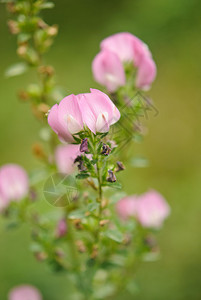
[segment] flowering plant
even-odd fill
[[[143,91],[148,90],[156,75],[156,67],[149,49],[141,40],[129,33],[119,33],[102,40],[100,53],[93,59],[92,68],[95,80],[106,88],[105,92],[91,88],[90,93],[72,94],[64,97],[55,84],[53,68],[44,64],[43,55],[49,48],[58,30],[56,26],[49,26],[38,16],[42,9],[51,8],[53,4],[44,0],[17,0],[7,2],[7,7],[13,19],[8,22],[11,33],[17,35],[18,46],[17,53],[24,61],[8,69],[7,76],[15,76],[27,71],[28,67],[35,68],[39,76],[39,82],[31,85],[19,93],[20,98],[30,102],[33,113],[41,123],[43,144],[34,144],[33,152],[43,163],[42,169],[29,177],[23,168],[14,164],[8,164],[0,167],[0,214],[9,222],[20,224],[24,222],[31,224],[33,241],[32,250],[37,260],[48,263],[55,272],[64,272],[76,288],[76,299],[110,299],[123,290],[131,294],[135,293],[134,273],[141,260],[155,259],[159,253],[154,233],[162,227],[163,222],[170,212],[167,202],[158,192],[152,190],[140,195],[126,195],[118,179],[118,173],[125,170],[126,157],[121,147],[122,141],[128,131],[132,139],[142,135],[138,118],[143,110],[151,105]],[[9,300],[38,300],[43,298],[36,289],[30,286],[20,286],[12,290],[9,295]],[[41,182],[44,187],[43,194],[52,207],[53,214],[47,218],[41,213],[35,212],[31,206],[33,202],[41,199]],[[142,97],[143,101],[128,102],[136,93]],[[113,127],[116,131],[114,135]]]

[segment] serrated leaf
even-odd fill
[[[5,71],[5,75],[7,78],[17,76],[23,74],[28,70],[28,66],[27,64],[22,62],[23,63],[17,63],[11,66]]]
[[[104,235],[113,240],[120,243],[122,242],[124,237],[123,238],[123,234],[117,229],[113,229],[115,230],[107,230],[104,234]]]

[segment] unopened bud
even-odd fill
[[[112,170],[108,170],[109,177],[108,175],[107,180],[109,182],[116,182],[116,177],[113,171]]]
[[[73,223],[76,229],[80,230],[84,228],[83,227],[80,219],[75,219],[74,218]]]
[[[67,231],[67,224],[65,219],[61,219],[61,221],[60,219],[57,225],[56,232],[56,237],[59,238],[60,238],[66,235]]]
[[[98,247],[99,246],[95,245],[94,244],[91,256],[92,259],[95,259],[97,257],[98,253]]]
[[[82,141],[80,147],[80,152],[89,152],[88,145],[88,140],[89,139],[86,138],[82,139]]]
[[[47,259],[47,254],[44,252],[35,252],[34,254],[35,258],[39,261],[43,261]]]
[[[48,76],[52,76],[54,73],[54,68],[51,66],[41,66],[38,68],[38,72],[41,74],[47,75]]]
[[[76,244],[77,248],[79,252],[83,253],[86,252],[86,248],[83,242],[84,241],[78,240],[77,239]]]
[[[107,144],[103,144],[102,149],[102,150],[101,154],[106,155],[106,156],[110,154],[111,150],[111,149]]]
[[[49,111],[50,107],[46,104],[44,103],[42,103],[38,105],[38,110],[43,113],[45,114]]]
[[[22,45],[20,46],[19,46],[17,50],[17,54],[20,56],[24,56],[27,52],[27,46],[26,45]]]
[[[122,162],[118,161],[117,162],[117,168],[114,170],[117,172],[124,170],[125,170],[125,167]]]
[[[38,158],[41,159],[45,159],[46,157],[46,155],[42,147],[39,143],[35,143],[32,147],[33,154]]]
[[[6,7],[9,13],[15,13],[16,12],[16,8],[14,3],[12,2],[8,2],[6,5]]]
[[[109,223],[109,220],[105,219],[106,220],[102,220],[99,222],[100,226],[103,226]]]
[[[47,32],[49,36],[53,36],[57,35],[58,31],[58,26],[56,25],[52,25],[54,26],[50,26],[47,30]]]
[[[18,34],[20,31],[19,27],[17,22],[13,20],[9,20],[7,24],[8,24],[9,29],[12,35],[13,34]]]
[[[19,91],[18,96],[20,99],[21,100],[25,102],[28,100],[29,100],[29,95],[26,91],[22,90],[23,91]]]

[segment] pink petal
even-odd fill
[[[125,197],[119,200],[116,205],[116,209],[119,216],[122,220],[125,220],[132,216],[132,217],[136,217],[137,199],[138,198],[134,195],[132,196]]]
[[[78,102],[77,96],[76,96],[72,94],[66,97],[59,103],[58,112],[58,119],[61,124],[65,128],[67,128],[67,119],[69,115],[75,120],[76,120],[76,124],[74,121],[75,128],[74,129],[71,125],[71,132],[72,130],[74,134],[77,129],[78,131],[78,127],[82,129],[83,128],[83,124],[82,117]]]
[[[55,158],[57,167],[59,171],[59,172],[63,173],[70,174],[74,171],[74,161],[77,156],[81,154],[80,150],[80,145],[69,144],[67,145],[61,145],[57,146],[55,154]]]
[[[16,200],[20,200],[24,198],[27,194],[29,189],[29,184],[28,177],[26,172],[21,166],[14,164],[8,164],[1,167],[0,172],[0,186],[1,196],[3,200],[8,202],[9,201]]]
[[[13,288],[9,294],[9,300],[42,300],[42,296],[38,290],[33,286],[29,285],[20,285],[22,286],[18,286],[14,288]]]
[[[97,54],[93,61],[92,65],[92,69],[95,80],[99,83],[107,88],[109,92],[114,92],[121,86],[125,85],[125,75],[123,66],[120,60],[116,54],[112,52],[107,50],[104,50]]]
[[[59,137],[61,141],[72,142],[73,140],[73,139],[70,133],[67,128],[67,125],[65,124],[60,123],[58,117],[58,104],[55,104],[51,109],[48,116],[48,123],[50,126]]]
[[[118,33],[108,37],[101,42],[101,49],[103,50],[107,50],[111,51],[117,55],[123,63],[124,62],[129,61],[133,61],[134,57],[134,45],[136,37],[131,34],[126,32],[121,32],[123,33]]]
[[[152,58],[146,57],[145,56],[139,67],[137,72],[136,81],[136,86],[141,89],[147,90],[149,89],[151,84],[154,80],[156,76],[156,66]]]
[[[161,194],[160,196],[160,194],[156,191],[152,190],[140,196],[138,201],[137,208],[137,217],[140,223],[145,227],[149,227],[158,228],[162,226],[163,222],[167,217],[170,213],[170,208],[168,204]]]

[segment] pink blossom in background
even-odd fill
[[[68,144],[66,145],[61,145],[57,146],[55,153],[55,159],[58,171],[62,173],[70,174],[73,173],[74,169],[74,161],[77,156],[81,154],[80,149],[80,145]]]
[[[10,201],[14,200],[17,201],[23,199],[27,194],[29,190],[29,182],[28,177],[26,172],[21,166],[14,164],[9,164],[2,166],[0,169],[0,203],[2,200],[2,205],[4,206],[8,205]]]
[[[135,36],[126,32],[118,33],[108,37],[101,42],[101,49],[100,53],[96,56],[92,64],[92,69],[95,80],[102,85],[107,87],[108,91],[112,92],[116,91],[119,87],[125,84],[125,74],[122,73],[122,69],[124,72],[124,63],[131,62],[136,69],[137,67],[136,79],[135,83],[136,87],[140,89],[145,90],[149,89],[151,84],[154,80],[156,75],[156,66],[152,58],[152,56],[148,46]]]
[[[7,199],[5,199],[1,193],[0,191],[0,212],[3,210],[9,205],[10,201]]]
[[[120,86],[124,86],[126,81],[125,76],[125,74],[123,66],[118,56],[114,53],[110,51],[106,50],[102,50],[95,58],[93,61],[92,68],[95,80],[101,84],[101,85],[106,86],[106,87],[109,92],[113,92],[117,90]]]
[[[137,196],[133,195],[134,196],[128,196],[121,199],[117,202],[116,207],[117,212],[119,216],[122,220],[125,220],[132,216],[132,217],[136,217],[137,201]]]
[[[161,194],[154,190],[150,190],[150,191],[139,196],[137,207],[137,218],[142,225],[142,226],[147,227],[160,228],[162,225],[165,219],[169,216],[170,212],[170,208],[168,204]]]
[[[67,232],[67,224],[65,219],[61,219],[61,221],[60,219],[57,225],[56,232],[56,236],[59,238],[65,236]]]
[[[123,33],[118,33],[110,36],[106,38],[102,41],[100,46],[102,50],[108,50],[114,53],[119,57],[122,62],[125,62],[134,61],[134,47],[140,40],[133,35],[127,32],[121,32]]]
[[[40,292],[34,286],[28,285],[23,285],[15,287],[10,291],[8,299],[11,300],[42,300],[42,296]]]
[[[170,213],[170,208],[168,204],[161,194],[156,191],[152,190],[139,196],[135,195],[125,197],[118,201],[116,205],[116,209],[119,216],[122,220],[126,220],[130,217],[135,217],[143,227],[157,228],[161,227],[164,221]]]
[[[83,130],[84,125],[88,127],[95,135],[97,131],[98,132],[107,132],[110,126],[119,120],[120,114],[118,110],[114,104],[107,95],[98,90],[91,89],[91,93],[80,94],[75,96],[76,95],[71,95],[64,98],[60,103],[53,106],[50,111],[48,117],[48,122],[51,127],[58,135],[61,140],[70,143],[74,141],[72,135],[79,132],[79,131]]]

